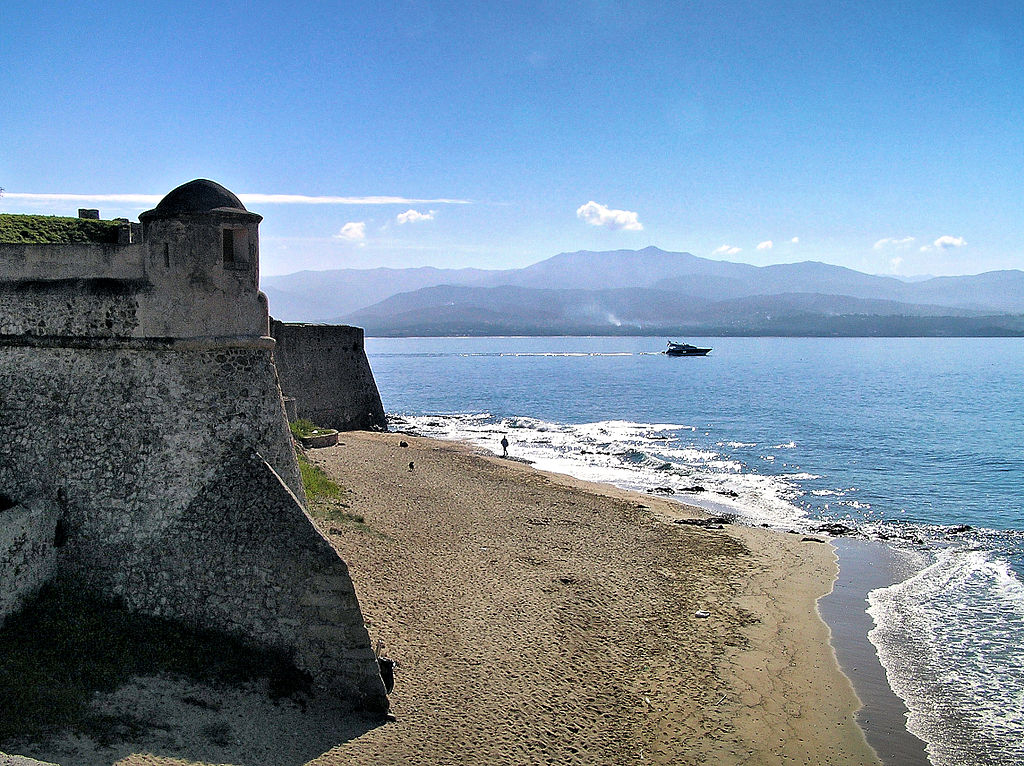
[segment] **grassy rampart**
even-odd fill
[[[0,243],[31,244],[63,244],[96,243],[116,244],[118,240],[118,230],[125,223],[115,221],[53,216],[14,214],[0,214]]]

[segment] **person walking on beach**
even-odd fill
[[[500,443],[503,450],[503,457],[508,457],[508,450],[509,442],[506,436],[504,434]]]

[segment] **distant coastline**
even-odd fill
[[[456,329],[429,327],[413,327],[389,330],[371,325],[364,328],[367,337],[381,338],[448,337],[621,337],[688,338],[769,337],[794,338],[977,338],[1024,337],[1024,315],[1018,316],[996,316],[965,319],[957,317],[936,317],[924,322],[917,318],[865,317],[838,317],[827,325],[814,328],[726,328],[719,326],[648,328],[635,327],[545,328],[514,326],[505,328],[475,327]]]

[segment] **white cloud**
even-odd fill
[[[763,241],[759,243],[755,248],[760,251],[763,250],[769,250],[773,248],[774,244],[772,240],[766,240],[768,241]]]
[[[732,246],[725,244],[715,249],[712,253],[714,255],[733,255],[740,252],[741,248]]]
[[[890,265],[890,270],[894,273],[898,273],[903,263],[904,259],[900,256],[895,256],[890,259],[889,263]]]
[[[637,212],[613,209],[594,201],[590,201],[584,205],[580,206],[576,211],[577,217],[591,225],[604,227],[615,230],[639,231],[644,229],[639,221]]]
[[[938,238],[930,245],[925,245],[920,248],[920,252],[929,252],[936,249],[941,250],[949,250],[966,246],[967,244],[966,240],[961,237],[956,237],[949,235],[943,235]]]
[[[789,241],[793,244],[797,244],[800,242],[800,238],[797,236],[795,236]]]
[[[338,233],[334,235],[334,238],[349,242],[361,243],[365,242],[366,234],[365,230],[366,226],[366,222],[348,222],[343,225]]]
[[[907,247],[915,241],[915,237],[909,236],[902,238],[884,238],[877,241],[873,244],[873,249],[880,250],[891,247],[902,248]]]
[[[936,239],[932,245],[936,248],[946,250],[965,246],[967,243],[965,239],[961,237],[954,237],[947,234]]]
[[[431,210],[426,213],[421,213],[414,209],[410,209],[405,212],[401,213],[396,216],[397,223],[402,224],[434,220],[436,211]]]

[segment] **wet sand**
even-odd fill
[[[894,694],[889,686],[875,649],[866,635],[875,625],[866,611],[868,591],[889,586],[913,574],[896,551],[880,542],[838,538],[832,541],[838,550],[840,571],[832,593],[819,601],[819,611],[832,631],[833,642],[841,668],[850,679],[864,706],[857,714],[857,719],[868,740],[886,764],[894,766],[929,766],[924,742],[906,730],[907,708],[901,699]]]

